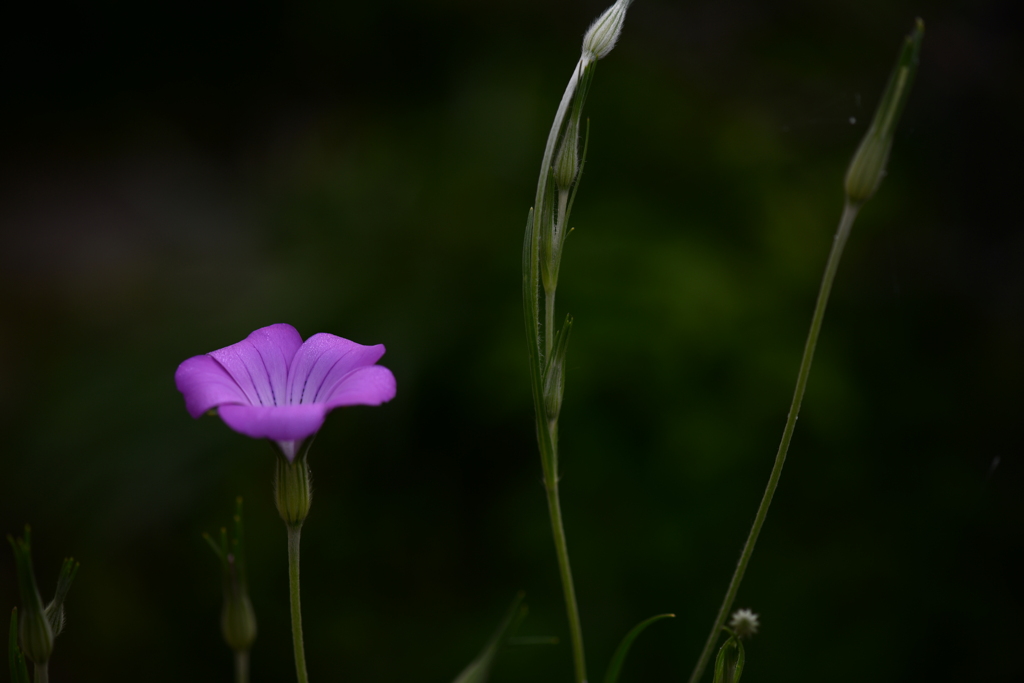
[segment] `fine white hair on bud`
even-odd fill
[[[757,633],[759,626],[759,619],[758,615],[748,609],[739,609],[734,612],[729,623],[730,627],[739,638],[745,638],[753,635]]]
[[[614,47],[621,33],[625,18],[626,12],[632,0],[618,0],[591,24],[584,37],[582,49],[582,60],[586,63],[598,60],[606,56]]]

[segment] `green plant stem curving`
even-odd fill
[[[524,289],[524,313],[526,322],[537,435],[549,512],[570,630],[574,663],[575,683],[587,683],[582,632],[562,519],[558,486],[557,420],[548,420],[543,389],[546,362],[551,356],[555,339],[554,318],[556,282],[552,282],[550,290],[545,287],[543,328],[539,315],[541,235],[551,240],[552,213],[545,210],[555,145],[588,63],[581,59],[576,66],[561,100],[550,130],[542,159],[535,204],[529,216],[524,244],[523,283]]]
[[[569,558],[565,533],[563,526],[559,494],[557,469],[546,467],[544,473],[545,487],[553,536],[568,618],[572,648],[576,683],[587,683],[586,666],[581,624]],[[557,422],[548,421],[549,439],[540,442],[554,448],[557,441]],[[542,454],[544,463],[557,463],[557,455],[554,453]],[[538,410],[543,410],[542,406],[538,406]]]
[[[301,524],[291,524],[287,526],[288,540],[288,555],[290,598],[293,644],[297,679],[298,683],[308,683],[308,678],[305,659],[301,614],[299,567],[299,557],[301,529]]]
[[[844,247],[861,204],[847,201],[844,208],[822,279],[798,374],[795,390],[783,434],[767,486],[740,558],[715,621],[696,666],[688,683],[698,683],[709,662],[721,632],[739,589],[779,481],[796,424],[807,383],[819,334],[833,282]]]

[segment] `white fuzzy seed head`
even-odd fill
[[[729,623],[730,627],[739,638],[745,638],[756,634],[759,628],[759,616],[748,609],[740,609],[734,612]]]
[[[621,33],[627,8],[633,0],[618,0],[615,4],[610,7],[591,24],[585,35],[582,50],[582,59],[586,62],[599,60],[607,55],[614,47]]]

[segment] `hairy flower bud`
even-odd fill
[[[310,475],[305,455],[301,455],[292,462],[283,457],[277,458],[274,487],[275,491],[275,500],[280,517],[290,526],[301,526],[309,511],[312,496]]]
[[[922,20],[917,18],[914,31],[907,36],[871,124],[855,154],[852,159],[845,178],[845,191],[850,202],[862,203],[870,199],[877,190],[884,176],[896,126],[909,94],[918,63],[918,57],[924,29]]]
[[[615,4],[610,7],[591,24],[584,37],[582,49],[582,58],[584,62],[595,61],[605,57],[614,47],[621,33],[626,12],[632,0],[618,0]]]
[[[66,623],[64,604],[67,594],[79,568],[80,564],[72,558],[66,558],[63,562],[54,599],[46,606],[45,613],[50,623],[54,637],[58,636],[62,631]]]
[[[567,316],[566,321],[556,337],[553,346],[551,356],[548,360],[544,377],[543,392],[544,407],[546,415],[549,420],[556,420],[559,415],[564,393],[565,369],[565,357],[572,325],[572,316]]]
[[[23,611],[20,617],[19,630],[21,649],[26,658],[38,665],[47,664],[52,653],[54,636],[50,621],[45,613],[34,575],[31,557],[31,529],[26,525],[24,538],[7,537],[14,553],[18,585]]]
[[[566,126],[562,141],[553,166],[553,178],[558,189],[564,192],[570,189],[577,175],[579,166],[578,150],[579,142],[579,120],[577,116],[572,116]]]
[[[255,612],[247,592],[238,589],[225,591],[225,599],[221,617],[221,630],[226,643],[233,651],[242,652],[250,650],[257,636],[257,626]]]
[[[729,623],[731,628],[737,637],[742,638],[746,638],[756,634],[759,628],[759,616],[748,609],[739,609],[734,612]]]

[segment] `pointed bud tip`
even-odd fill
[[[583,59],[585,62],[598,60],[606,56],[614,47],[621,33],[626,11],[633,0],[618,0],[595,20],[588,29],[584,38],[582,50]]]
[[[730,621],[730,627],[735,633],[738,638],[745,638],[751,636],[757,633],[759,628],[759,615],[748,609],[739,609],[734,612]]]
[[[917,66],[924,28],[923,21],[918,17],[913,31],[906,37],[872,121],[849,165],[844,183],[847,196],[851,202],[863,203],[874,195],[884,177],[897,123],[908,99]]]

